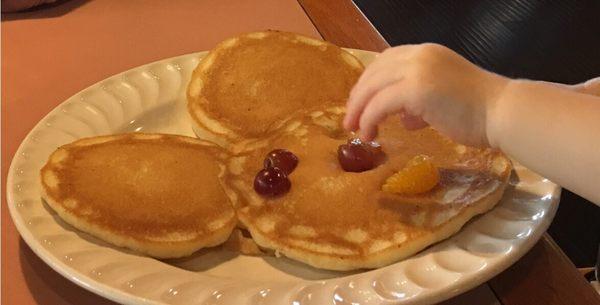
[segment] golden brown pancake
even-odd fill
[[[186,256],[201,248],[214,246],[225,241],[236,224],[235,214],[219,180],[224,171],[222,160],[228,156],[215,145],[194,138],[172,135],[135,133],[83,139],[58,148],[51,156],[41,171],[41,181],[44,199],[66,222],[81,230],[115,245],[129,248],[159,258],[166,258]]]
[[[228,39],[216,46],[207,56],[203,58],[193,73],[188,89],[188,110],[191,115],[197,135],[225,146],[230,142],[235,143],[263,137],[280,126],[295,113],[329,105],[344,105],[351,89],[363,70],[363,66],[353,55],[330,43],[295,34],[275,31],[266,31],[246,34]]]
[[[381,267],[413,254],[424,248],[457,232],[465,222],[474,216],[490,209],[501,197],[510,172],[510,162],[500,153],[457,145],[432,129],[409,131],[403,129],[397,117],[391,117],[381,126],[378,140],[387,156],[387,161],[374,169],[360,173],[346,172],[342,170],[337,159],[337,149],[348,137],[339,126],[341,115],[339,109],[313,112],[308,118],[292,120],[285,132],[273,138],[266,147],[235,157],[229,161],[227,182],[240,194],[235,203],[240,221],[247,227],[255,241],[262,247],[273,249],[284,255],[319,268],[342,270]],[[437,186],[426,193],[410,196],[384,193],[381,188],[387,178],[404,167],[408,160],[419,154],[429,155],[440,171],[441,181]],[[254,176],[263,166],[263,159],[271,149],[290,149],[299,159],[298,167],[289,175],[292,184],[290,192],[275,198],[262,197],[253,191]]]

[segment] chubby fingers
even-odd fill
[[[346,115],[343,122],[344,128],[351,131],[356,131],[359,127],[359,117],[372,98],[381,90],[396,81],[392,71],[385,69],[379,69],[374,66],[370,66],[363,74],[351,92],[347,104],[346,111]]]
[[[364,111],[359,116],[359,136],[362,141],[370,141],[374,139],[377,134],[377,125],[382,121],[390,114],[402,111],[406,102],[402,93],[403,89],[402,82],[396,82],[377,92],[371,99],[368,104],[364,107]]]
[[[362,112],[373,96],[380,90],[397,81],[401,80],[402,74],[403,62],[408,51],[412,50],[412,45],[406,45],[390,48],[378,55],[376,60],[367,67],[352,90],[347,105],[347,111],[344,120],[344,128],[351,131],[357,130],[359,126],[359,118]]]

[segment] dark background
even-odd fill
[[[506,0],[353,0],[383,36],[392,46],[411,43],[436,42],[449,47],[485,69],[511,77],[535,79],[573,84],[600,76],[600,0]],[[550,234],[578,267],[588,267],[595,265],[600,241],[600,208],[567,190],[563,190],[557,215],[549,230]]]

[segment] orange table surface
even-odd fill
[[[139,65],[161,59],[212,48],[216,43],[237,33],[268,29],[292,31],[315,37],[321,37],[296,0],[235,1],[231,0],[180,0],[172,1],[150,0],[96,0],[92,1],[74,0],[38,10],[14,14],[2,14],[1,32],[2,48],[2,294],[1,304],[111,304],[111,302],[79,288],[53,271],[38,258],[19,237],[7,210],[5,189],[8,167],[17,148],[25,136],[42,117],[67,98],[88,86],[109,76]]]

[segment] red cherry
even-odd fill
[[[349,139],[346,144],[340,145],[338,148],[338,160],[341,166],[345,171],[352,172],[363,172],[374,168],[383,162],[385,157],[380,144],[376,142],[371,142],[365,143],[356,138],[357,139]]]
[[[261,195],[266,196],[272,197],[281,195],[288,192],[291,187],[291,183],[286,174],[280,169],[276,167],[269,167],[259,171],[255,177],[254,182],[254,188],[257,193]]]
[[[338,147],[338,160],[341,166],[345,171],[352,172],[362,172],[374,168],[374,161],[373,154],[366,148],[362,145],[348,144],[343,144]]]
[[[383,153],[382,149],[380,144],[374,141],[367,142],[363,142],[358,138],[350,138],[352,139],[348,139],[347,144],[354,145],[361,145],[363,146],[369,150],[375,155]]]
[[[264,168],[275,167],[281,169],[288,176],[296,167],[299,161],[297,157],[291,152],[287,150],[283,149],[277,149],[268,153],[264,161]]]

